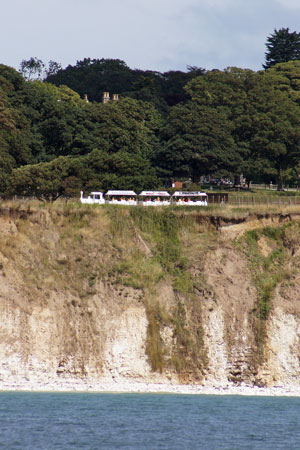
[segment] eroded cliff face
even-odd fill
[[[121,210],[62,205],[43,207],[8,209],[2,208],[0,222],[0,382],[36,380],[44,382],[73,378],[89,380],[114,379],[130,379],[154,382],[183,382],[209,384],[245,383],[264,385],[297,385],[300,378],[300,276],[299,265],[300,229],[298,223],[290,218],[284,224],[270,223],[278,232],[275,238],[271,232],[256,232],[251,241],[244,234],[252,230],[250,223],[243,229],[243,223],[231,233],[202,223],[192,215],[189,219],[181,218],[184,224],[172,230],[170,240],[165,239],[163,228],[172,222],[173,216],[158,222],[160,211],[134,217],[125,209]],[[270,289],[264,285],[264,277],[270,277]],[[154,221],[154,228],[145,225],[145,219]],[[266,224],[255,225],[256,230],[263,230]],[[178,242],[172,241],[173,232],[178,235]]]

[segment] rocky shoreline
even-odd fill
[[[105,379],[100,381],[96,380],[65,379],[60,381],[50,381],[44,382],[29,380],[24,381],[0,382],[0,391],[50,392],[56,393],[61,392],[75,392],[106,393],[142,393],[140,394],[150,393],[194,395],[232,395],[255,396],[283,396],[300,397],[300,386],[279,386],[265,387],[251,386],[243,383],[240,385],[234,385],[230,384],[226,385],[196,385],[163,383],[154,383],[124,379],[119,380]]]

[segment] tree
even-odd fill
[[[282,184],[284,172],[298,162],[300,158],[300,120],[300,110],[294,97],[291,93],[291,85],[296,90],[297,82],[297,77],[294,72],[291,81],[279,71],[274,72],[278,65],[269,70],[256,73],[236,68],[228,68],[224,72],[218,71],[209,72],[203,77],[199,77],[191,81],[186,88],[194,101],[199,105],[214,108],[216,114],[222,110],[225,112],[229,125],[228,129],[235,142],[239,153],[243,159],[242,170],[249,180],[263,180],[278,179],[279,188]],[[218,127],[213,126],[217,131]],[[216,136],[220,135],[218,131]]]
[[[56,73],[47,75],[46,81],[54,84],[57,86],[66,85],[78,93],[82,98],[85,93],[91,101],[97,101],[101,103],[103,92],[107,91],[120,94],[125,91],[129,91],[133,80],[133,70],[128,67],[124,61],[117,59],[95,59],[85,58],[81,61],[77,61],[75,66],[70,65]]]
[[[134,154],[139,155],[146,159],[150,160],[155,153],[158,145],[158,134],[161,123],[161,118],[159,114],[150,103],[136,100],[129,98],[124,98],[117,102],[113,102],[106,104],[98,104],[96,103],[88,104],[86,110],[89,115],[90,120],[94,125],[94,135],[97,139],[97,144],[93,148],[100,148],[106,152],[111,153],[115,153],[121,151]]]
[[[20,71],[25,79],[28,81],[33,80],[31,79],[36,78],[40,79],[42,76],[43,71],[45,67],[45,65],[42,60],[41,60],[36,57],[32,57],[28,60],[22,60],[22,61],[20,65]]]
[[[201,175],[212,175],[218,177],[229,176],[237,173],[242,163],[237,147],[231,135],[232,128],[232,124],[228,119],[224,109],[218,109],[205,105],[200,105],[194,101],[174,106],[171,111],[166,125],[162,132],[165,143],[162,152],[158,156],[157,165],[160,169],[161,173],[167,175],[169,170],[169,176],[184,177],[190,177],[196,182]]]
[[[125,189],[130,189],[139,190],[158,187],[159,183],[154,170],[148,161],[139,156],[123,152],[119,152],[114,154],[108,154],[100,150],[95,150],[88,155],[77,157],[61,156],[50,162],[28,165],[13,169],[10,178],[10,193],[16,195],[35,196],[41,199],[54,201],[61,196],[78,196],[81,189],[88,191],[92,190]],[[0,171],[0,181],[1,179],[1,169]]]
[[[122,151],[112,154],[108,154],[99,150],[95,150],[81,159],[86,165],[86,171],[89,175],[89,181],[86,177],[86,172],[84,175],[86,182],[82,185],[85,190],[94,190],[99,189],[103,190],[114,189],[132,189],[138,191],[145,189],[155,189],[160,184],[154,169],[150,165],[149,161],[136,154],[133,154]]]
[[[223,71],[217,70],[210,71],[191,80],[185,88],[191,98],[194,105],[195,115],[188,121],[198,127],[192,132],[195,136],[199,135],[197,146],[202,145],[203,156],[207,155],[206,172],[216,176],[235,175],[246,170],[249,151],[247,128],[249,120],[247,116],[248,105],[247,100],[247,91],[253,83],[256,74],[251,71],[233,67],[229,67]],[[169,124],[172,117],[172,112],[167,123]]]
[[[269,78],[271,83],[278,89],[288,93],[289,97],[299,105],[300,103],[300,59],[295,61],[290,61],[286,63],[279,63],[273,66],[267,71],[266,70],[265,75]]]
[[[61,157],[49,163],[41,163],[33,165],[27,165],[13,170],[10,179],[10,192],[17,195],[35,196],[41,199],[51,200],[55,200],[64,193],[64,189],[63,180],[67,178],[69,174],[68,167],[71,160],[69,157]]]
[[[260,81],[248,94],[251,109],[249,112],[250,121],[249,128],[249,142],[251,157],[253,164],[253,168],[257,168],[261,175],[274,176],[270,179],[277,177],[278,184],[278,188],[282,190],[284,172],[288,169],[292,167],[300,161],[300,107],[289,97],[288,93],[280,91],[274,85],[270,84],[270,78],[263,76]]]
[[[21,75],[14,69],[0,65],[0,192],[5,194],[8,184],[9,176],[13,168],[21,164],[26,164],[30,162],[32,157],[30,148],[29,148],[31,132],[30,128],[30,124],[26,117],[18,107],[21,99],[21,93],[25,84]]]
[[[67,87],[63,86],[57,87],[49,83],[36,80],[26,84],[23,93],[22,109],[29,119],[31,123],[31,130],[35,139],[32,143],[32,151],[34,158],[34,162],[48,161],[58,156],[73,154],[75,155],[88,153],[97,146],[94,132],[91,128],[87,111],[87,104],[81,99],[79,95]]]
[[[267,69],[274,65],[278,63],[287,62],[291,60],[300,60],[300,33],[294,32],[290,32],[289,28],[282,28],[278,30],[275,29],[273,34],[270,35],[267,39],[266,46],[267,50],[265,54],[265,64],[263,65],[264,69]]]
[[[11,67],[1,64],[0,65],[0,86],[6,90],[7,94],[10,94],[16,91],[22,90],[25,84],[25,81],[21,74],[15,69]],[[6,89],[4,85],[4,84],[6,82]],[[10,83],[9,86],[7,83]]]
[[[187,101],[189,97],[184,88],[187,82],[196,77],[205,74],[205,69],[187,66],[187,72],[177,71],[172,71],[161,73],[156,71],[133,69],[129,68],[124,61],[117,59],[94,59],[86,58],[81,61],[77,61],[76,65],[67,67],[54,73],[47,73],[46,81],[52,83],[57,86],[66,85],[75,91],[79,93],[81,97],[86,93],[90,101],[94,101],[101,102],[103,93],[107,91],[112,93],[119,93],[122,97],[129,96],[136,99],[150,102],[162,113],[167,114],[168,108],[182,101]]]
[[[50,76],[55,75],[62,70],[61,64],[55,61],[50,60],[47,65],[41,60],[36,57],[32,57],[28,60],[22,60],[20,67],[20,72],[23,76],[25,80],[30,81],[34,79],[42,79]]]
[[[62,68],[61,64],[56,62],[52,60],[50,60],[48,64],[48,68],[46,68],[45,73],[46,73],[46,77],[53,75],[56,75]]]

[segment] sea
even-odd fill
[[[60,450],[134,449],[150,450],[168,449],[172,450],[191,449],[273,449],[300,449],[300,398],[289,397],[227,396],[151,394],[36,393],[16,392],[1,392],[0,397],[0,449],[11,450]]]

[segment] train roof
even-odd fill
[[[207,197],[207,194],[204,192],[203,192],[197,191],[199,192],[193,191],[190,192],[186,191],[176,191],[173,195],[173,197]]]
[[[143,191],[138,195],[143,196],[153,196],[166,197],[170,197],[170,194],[168,192],[164,191]]]
[[[120,196],[124,195],[125,196],[134,196],[138,195],[133,191],[127,190],[108,190],[105,195],[109,195],[110,196],[114,195],[116,196]]]

